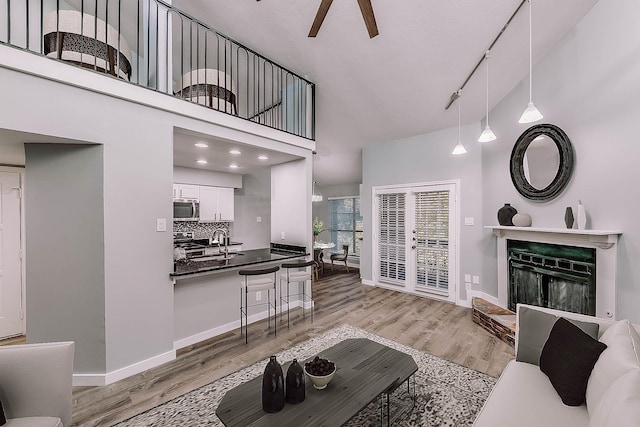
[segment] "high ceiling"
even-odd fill
[[[316,38],[307,37],[321,0],[173,0],[175,6],[223,33],[316,83],[316,138],[318,154],[314,166],[314,179],[321,185],[361,182],[361,150],[364,146],[429,132],[457,125],[457,108],[445,109],[451,96],[460,86],[518,6],[522,0],[371,0],[380,34],[370,40],[357,0],[333,1]],[[528,7],[524,5],[491,52],[490,105],[494,105],[528,76]],[[590,9],[598,0],[533,0],[533,62],[543,57]],[[462,122],[480,121],[485,116],[485,67],[481,67],[462,93]]]

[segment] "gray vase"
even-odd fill
[[[497,215],[498,221],[501,226],[512,226],[514,225],[512,221],[513,215],[517,214],[517,210],[508,203],[506,203],[503,207],[499,209]]]
[[[566,227],[569,229],[573,228],[574,218],[572,207],[567,207],[565,213],[565,218],[564,216]]]

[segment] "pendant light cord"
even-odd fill
[[[489,57],[490,51],[488,50],[485,55],[486,69],[486,125],[489,126]]]
[[[529,6],[529,63],[530,67],[529,80],[530,80],[529,89],[530,98],[529,102],[532,102],[532,0],[528,0]]]
[[[457,101],[458,107],[458,142],[461,143],[461,101],[462,100],[458,99],[458,103]],[[459,99],[461,96],[462,95],[461,90],[458,90],[457,94]]]

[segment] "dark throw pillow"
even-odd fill
[[[7,421],[6,418],[2,404],[2,402],[0,399],[0,426],[5,425]]]
[[[540,368],[549,378],[553,386],[564,403],[569,406],[578,406],[585,402],[585,396],[588,380],[592,370],[601,353],[606,349],[607,345],[592,338],[575,325],[563,318],[559,318],[554,324],[548,339],[543,348],[540,358]]]
[[[519,322],[518,345],[516,356],[517,361],[538,365],[542,349],[548,338],[552,328],[558,317],[554,315],[538,310],[529,308],[524,306],[520,306],[518,318]],[[599,323],[584,322],[571,319],[567,319],[594,339],[598,339]]]

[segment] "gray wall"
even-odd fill
[[[234,241],[243,243],[243,250],[248,249],[269,248],[271,233],[271,175],[270,170],[265,168],[242,176],[242,189],[235,189],[235,220],[231,225],[231,236]],[[257,217],[261,217],[261,222],[257,222]]]
[[[623,231],[618,247],[617,296],[617,318],[628,318],[636,323],[640,322],[640,269],[637,264],[640,257],[640,226],[636,213],[639,203],[636,185],[640,178],[637,160],[640,155],[637,126],[640,115],[640,36],[637,19],[640,14],[640,2],[633,0],[600,0],[585,17],[552,51],[535,66],[533,74],[533,100],[545,117],[541,122],[557,124],[566,132],[573,144],[576,160],[573,177],[564,192],[556,200],[536,204],[521,197],[512,185],[509,173],[509,158],[514,142],[528,126],[518,124],[517,120],[528,100],[528,81],[524,81],[491,111],[491,124],[499,139],[484,146],[482,155],[484,215],[487,226],[497,224],[496,211],[508,201],[521,212],[529,213],[536,227],[564,227],[563,217],[566,206],[572,206],[575,212],[579,198],[585,206],[588,219],[587,228]],[[490,233],[485,231],[483,249],[483,291],[497,296],[495,242]]]
[[[461,138],[467,149],[466,155],[455,156],[450,153],[458,140],[458,128],[447,129],[429,134],[403,139],[380,145],[368,147],[363,150],[363,181],[361,197],[361,210],[364,226],[364,237],[361,249],[361,275],[364,280],[372,280],[372,214],[372,187],[376,186],[398,184],[423,183],[447,180],[460,180],[459,195],[461,203],[459,210],[460,248],[460,259],[458,280],[459,298],[466,299],[463,277],[464,273],[478,275],[482,268],[481,258],[477,255],[482,246],[482,206],[481,183],[482,176],[480,147],[466,141],[475,141],[480,133],[480,123],[475,123],[461,127]],[[463,226],[464,217],[475,217],[475,226]]]
[[[25,144],[26,169],[25,202],[26,256],[29,266],[26,277],[27,287],[26,299],[28,315],[26,325],[28,342],[76,340],[76,371],[104,370],[106,366],[105,321],[105,283],[103,213],[103,145]]]

